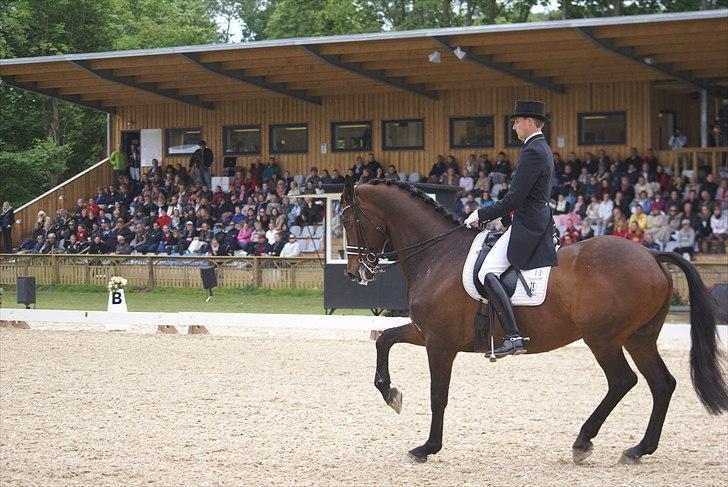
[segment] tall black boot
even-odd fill
[[[492,272],[485,275],[484,283],[490,305],[493,306],[500,319],[501,324],[504,331],[504,341],[502,346],[495,349],[493,352],[496,357],[500,357],[512,354],[521,354],[526,352],[523,338],[520,333],[510,298],[507,294],[500,280]]]

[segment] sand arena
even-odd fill
[[[387,407],[372,384],[376,348],[364,332],[241,330],[237,336],[202,336],[4,329],[0,331],[0,485],[110,485],[117,484],[186,485],[492,485],[495,475],[514,485],[724,485],[728,480],[728,422],[725,417],[710,417],[698,401],[689,379],[687,342],[661,341],[662,356],[678,382],[658,451],[636,465],[617,465],[619,454],[641,440],[650,414],[651,398],[643,377],[612,414],[595,440],[595,452],[582,466],[571,463],[571,445],[580,427],[606,391],[606,380],[587,348],[575,345],[545,355],[513,357],[491,364],[481,356],[461,353],[455,363],[442,451],[423,465],[401,467],[406,451],[423,443],[429,430],[429,376],[424,348],[396,345],[390,359],[393,383],[404,392],[404,408],[400,416]]]

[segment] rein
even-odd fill
[[[357,246],[346,245],[345,250],[346,255],[356,255],[360,264],[366,268],[370,273],[382,273],[387,270],[427,249],[429,247],[439,242],[459,229],[465,227],[465,222],[431,238],[406,247],[397,251],[384,252],[384,250],[391,239],[384,229],[374,223],[359,205],[356,194],[356,189],[354,187],[352,203],[341,210],[342,215],[348,209],[353,209],[355,220],[355,225],[357,236]],[[376,252],[372,251],[364,233],[362,220],[360,216],[364,218],[381,234],[386,238],[380,251]],[[379,259],[388,259],[395,256],[399,253],[404,253],[413,250],[415,251],[396,260],[392,265],[385,267],[379,265]]]

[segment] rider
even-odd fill
[[[558,265],[552,234],[553,219],[548,205],[554,180],[554,165],[552,153],[541,130],[550,119],[546,116],[544,103],[539,101],[516,101],[514,112],[511,116],[514,131],[523,144],[511,185],[506,195],[495,204],[472,213],[465,221],[467,227],[475,227],[513,212],[511,225],[496,242],[483,263],[483,269],[486,273],[484,283],[489,302],[493,305],[500,319],[504,332],[504,344],[494,350],[495,357],[525,353],[524,339],[521,335],[510,299],[499,277],[510,266],[523,270]]]

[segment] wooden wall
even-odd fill
[[[268,158],[268,124],[306,122],[309,126],[309,154],[284,154],[277,156],[281,166],[295,174],[306,174],[310,166],[343,170],[353,165],[356,153],[331,153],[330,126],[331,121],[354,121],[371,120],[373,124],[373,151],[380,162],[395,165],[399,171],[427,173],[437,154],[452,154],[460,161],[472,152],[485,152],[493,159],[502,148],[514,161],[518,148],[505,148],[504,117],[511,113],[515,99],[539,99],[546,102],[548,112],[552,114],[552,148],[564,155],[573,149],[581,157],[586,150],[595,152],[602,147],[577,145],[577,113],[588,111],[627,111],[627,144],[604,146],[608,153],[626,156],[632,145],[642,150],[652,145],[650,117],[652,100],[650,82],[624,82],[570,85],[566,96],[531,87],[499,88],[440,92],[441,98],[436,101],[405,92],[324,97],[320,106],[286,98],[261,98],[257,100],[218,102],[212,111],[177,103],[122,107],[112,119],[113,147],[119,142],[121,129],[202,127],[203,137],[215,154],[214,172],[219,174],[222,166],[222,127],[226,125],[260,124],[262,129],[261,140],[263,148],[262,158]],[[495,147],[486,149],[449,149],[449,117],[493,115],[495,119]],[[382,119],[425,118],[425,146],[423,150],[382,151],[381,126]],[[188,163],[188,158],[168,157],[163,163]],[[238,164],[248,166],[253,156],[238,156]],[[328,144],[329,154],[320,154],[320,143]],[[557,136],[564,136],[564,147],[557,147]],[[129,120],[134,120],[133,128],[126,125]]]
[[[98,186],[113,184],[113,174],[106,158],[95,165],[61,184],[50,191],[15,210],[15,219],[22,221],[13,227],[12,233],[13,243],[16,247],[21,240],[32,233],[39,211],[44,211],[48,217],[54,218],[57,210],[63,208],[70,212],[75,208],[76,202],[79,198],[87,199],[96,195]]]

